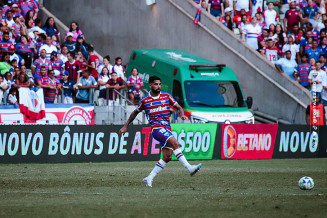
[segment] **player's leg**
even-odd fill
[[[171,159],[173,152],[174,151],[170,148],[164,147],[170,135],[164,134],[166,132],[159,131],[159,129],[153,129],[152,134],[153,138],[157,140],[160,144],[162,150],[163,158],[158,161],[153,169],[147,177],[143,179],[143,181],[146,185],[147,186],[152,187],[152,182],[155,176],[162,170],[163,170],[166,165]]]
[[[197,165],[190,165],[180,149],[178,141],[173,137],[173,136],[169,138],[165,146],[166,147],[170,147],[175,151],[173,151],[178,160],[182,163],[185,168],[190,172],[191,176],[192,176],[200,169],[202,165],[201,163]]]
[[[163,148],[162,150],[163,158],[158,161],[153,169],[147,177],[143,179],[144,183],[148,186],[152,187],[152,182],[154,178],[159,172],[163,170],[166,165],[171,159],[173,151],[171,149]]]

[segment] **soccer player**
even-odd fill
[[[126,133],[128,125],[135,119],[137,115],[140,111],[144,110],[151,125],[152,129],[152,134],[153,138],[160,142],[163,158],[157,162],[154,168],[147,177],[142,180],[146,186],[152,187],[152,183],[153,179],[166,165],[171,159],[173,153],[189,172],[192,177],[200,169],[203,164],[194,165],[190,165],[182,153],[182,152],[177,141],[173,136],[171,130],[169,118],[170,112],[170,105],[173,105],[177,110],[182,120],[187,119],[182,108],[173,98],[170,94],[165,92],[161,92],[161,79],[156,76],[151,76],[149,79],[149,85],[151,90],[140,102],[138,108],[133,111],[130,116],[125,125],[120,129],[119,133],[122,134]]]

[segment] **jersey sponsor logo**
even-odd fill
[[[158,112],[167,110],[167,108],[165,107],[159,106],[158,108],[150,109],[149,112],[150,113]]]

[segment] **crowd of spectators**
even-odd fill
[[[105,56],[101,64],[98,57],[95,53],[93,45],[87,43],[84,35],[77,22],[72,22],[68,31],[64,33],[60,32],[53,17],[48,17],[43,26],[41,21],[38,17],[39,8],[42,7],[37,0],[0,0],[1,11],[0,30],[0,104],[6,102],[10,104],[18,105],[19,101],[18,87],[34,87],[43,88],[45,103],[55,103],[59,102],[68,104],[77,103],[89,103],[89,97],[90,89],[99,89],[100,92],[98,104],[102,105],[106,102],[104,99],[113,100],[113,94],[111,89],[107,99],[106,92],[107,88],[119,90],[127,86],[130,99],[135,104],[140,96],[140,88],[144,86],[141,79],[138,75],[137,69],[133,69],[132,75],[127,79],[125,75],[125,70],[120,57],[115,58],[115,65],[110,65],[110,55]]]
[[[323,104],[327,107],[327,78],[326,74],[327,68],[327,17],[326,13],[327,5],[326,1],[316,0],[268,0],[264,1],[260,0],[194,0],[199,6],[201,10],[205,10],[220,21],[224,25],[229,29],[240,35],[241,40],[260,53],[276,66],[277,70],[281,73],[285,73],[304,87],[311,91],[313,96],[317,96],[321,99]]]

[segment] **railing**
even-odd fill
[[[129,116],[128,113],[135,109],[136,105],[128,99],[127,93],[126,89],[117,90],[115,89],[111,89],[107,88],[106,91],[106,97],[102,102],[98,101],[97,104],[100,102],[101,103],[97,106],[100,107],[105,107],[108,111],[108,121],[112,116],[111,122],[109,121],[111,124],[124,124],[127,120]],[[143,110],[141,113],[142,118],[140,120],[137,116],[133,122],[139,124],[144,124],[146,123],[145,114]],[[103,119],[102,121],[103,125],[105,122]],[[110,98],[110,90],[112,95]]]

